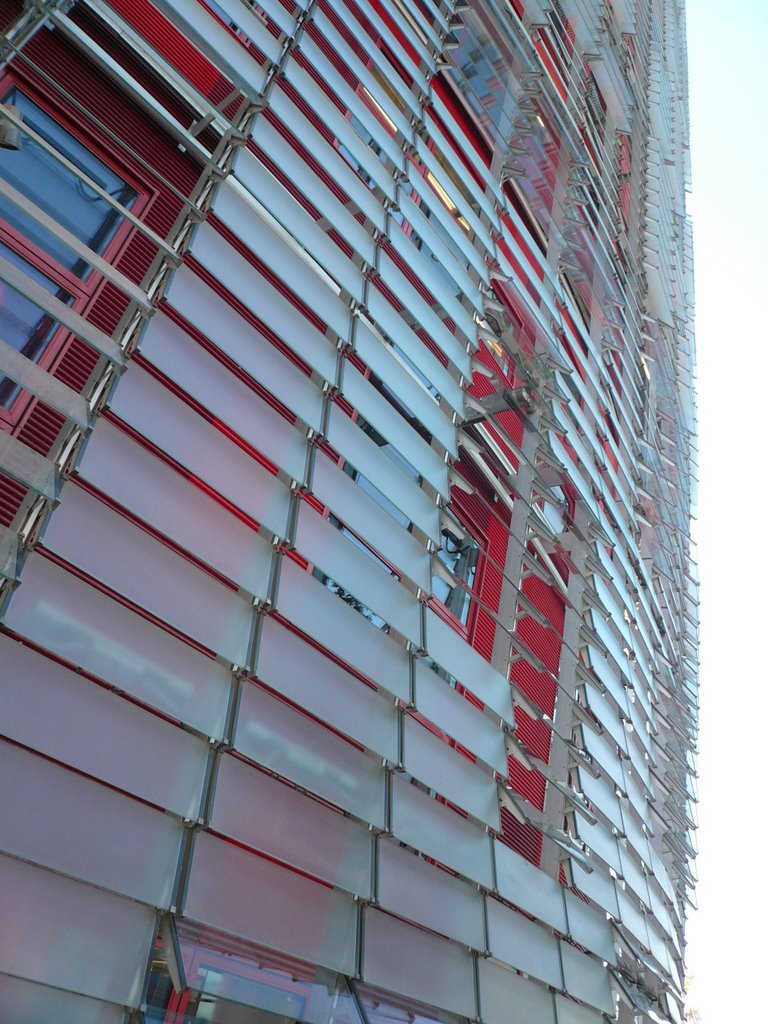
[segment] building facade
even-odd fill
[[[290,1023],[644,1024],[682,1021],[685,913],[693,898],[698,583],[689,527],[694,490],[695,414],[684,3],[668,0],[0,0],[0,421],[1,856],[0,1003],[4,1024]]]

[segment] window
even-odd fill
[[[440,601],[462,625],[467,625],[471,606],[471,592],[474,588],[480,553],[480,547],[476,541],[457,524],[442,529],[442,546],[437,556],[453,578],[453,582],[448,575],[435,574],[432,579],[432,589],[433,597]]]
[[[122,218],[117,210],[26,133],[20,151],[0,151],[0,176],[18,192],[48,214],[85,245],[108,259],[121,243]],[[84,312],[102,280],[100,275],[56,234],[43,227],[4,195],[0,195],[0,254],[55,297],[79,312]],[[124,207],[134,206],[139,194],[111,168],[14,84],[2,97],[3,103],[12,104],[23,117],[24,123]],[[1,337],[35,362],[48,363],[70,334],[33,302],[6,285],[2,287]],[[0,380],[0,409],[9,411],[22,390],[13,382],[4,378]]]

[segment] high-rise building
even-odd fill
[[[484,1024],[681,1024],[685,922],[694,882],[697,582],[689,530],[695,422],[684,2],[668,0],[0,0],[0,420],[0,777],[0,1005],[3,1024],[187,1024],[380,1024],[478,1021]]]

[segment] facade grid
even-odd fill
[[[1,1004],[3,1024],[275,1024],[467,1024],[683,1024],[685,919],[694,898],[698,584],[690,522],[695,496],[695,375],[684,2],[673,0],[0,0],[0,771]]]

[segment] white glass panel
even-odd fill
[[[222,756],[219,763],[211,828],[358,895],[369,897],[371,886],[371,834],[366,827],[231,756]],[[297,840],[297,825],[300,821],[301,835],[309,838],[307,842]]]
[[[0,975],[0,999],[4,1024],[40,1024],[44,1022],[59,1024],[124,1024],[125,1012],[124,1008],[17,978]]]
[[[484,828],[462,817],[445,805],[435,800],[398,776],[393,776],[392,810],[393,832],[396,838],[430,856],[472,880],[489,887],[491,882],[490,843]]]
[[[617,873],[621,874],[621,864],[619,858],[617,843],[608,826],[599,821],[594,826],[581,817],[577,817],[577,827],[579,838],[585,842],[594,853],[610,865]]]
[[[228,289],[249,308],[257,308],[259,318],[281,338],[289,339],[292,350],[327,380],[334,380],[337,358],[335,349],[325,336],[307,320],[293,304],[265,280],[252,265],[242,256],[217,232],[204,223],[195,234],[194,256]],[[305,266],[306,274],[312,273]]]
[[[152,442],[245,512],[280,537],[285,536],[289,501],[289,489],[267,470],[139,367],[134,365],[119,381],[111,406],[113,411]],[[102,428],[98,423],[95,433]]]
[[[229,590],[80,488],[71,485],[64,492],[61,504],[49,521],[45,534],[46,546],[143,607],[201,643],[237,664],[245,660],[251,625],[252,609],[246,599]]]
[[[605,910],[614,917],[618,917],[618,906],[615,882],[608,874],[597,867],[591,873],[583,870],[576,864],[572,864],[575,886],[584,893],[599,907]]]
[[[457,633],[431,609],[426,610],[427,651],[433,659],[508,723],[513,725],[514,715],[510,683],[498,672]]]
[[[377,288],[373,287],[368,291],[367,308],[371,317],[387,335],[397,342],[411,361],[439,392],[459,415],[464,416],[464,401],[463,392],[457,381],[407,325],[405,321]]]
[[[303,480],[307,451],[307,439],[300,431],[266,403],[252,390],[166,317],[154,317],[145,333],[142,345],[142,354],[158,367],[171,379],[212,413],[219,421],[228,425],[247,442],[286,472],[292,479]]]
[[[621,831],[623,823],[619,801],[615,794],[614,783],[606,777],[594,778],[586,768],[579,768],[578,772],[580,789],[588,800],[595,806]]]
[[[5,780],[0,790],[0,817],[5,822],[0,839],[0,845],[3,851],[77,877],[155,906],[167,906],[170,900],[181,840],[182,827],[179,821],[17,747],[0,741],[0,776]]]
[[[619,855],[621,866],[621,875],[627,884],[646,907],[650,908],[650,900],[646,878],[639,865],[628,851],[619,844]]]
[[[349,111],[372,139],[372,146],[381,150],[381,154],[387,156],[396,167],[402,161],[402,153],[399,143],[363,101],[358,93],[340,73],[311,36],[307,34],[302,40],[301,46],[302,52]],[[375,95],[380,94],[380,106],[390,120],[405,137],[410,134],[409,122],[393,103],[378,83],[371,82]]]
[[[352,157],[373,179],[391,201],[395,201],[396,187],[392,175],[377,158],[371,149],[360,137],[346,118],[324,93],[318,89],[314,79],[291,58],[285,66],[286,77],[302,96],[312,96],[314,111],[350,153]]]
[[[609,735],[603,734],[598,735],[590,729],[582,729],[584,747],[588,752],[598,763],[599,768],[613,781],[623,787],[623,768],[617,752],[615,743]]]
[[[314,495],[341,519],[349,527],[406,576],[423,589],[429,589],[431,574],[430,557],[424,546],[374,500],[347,474],[328,458],[318,454],[315,465],[312,483]]]
[[[343,386],[344,396],[387,441],[392,444],[433,487],[447,499],[449,495],[448,478],[448,467],[442,459],[373,386],[363,376],[348,360],[344,368]]]
[[[476,888],[426,861],[416,854],[382,837],[379,843],[379,901],[384,908],[476,949],[485,950],[482,896]]]
[[[421,615],[419,601],[381,565],[377,563],[364,551],[305,502],[300,505],[295,543],[298,551],[381,617],[387,623],[418,646],[421,642]]]
[[[415,662],[415,689],[417,710],[453,738],[505,776],[507,772],[507,759],[505,737],[500,725],[474,706],[465,696],[459,693],[440,676],[420,661]]]
[[[514,1008],[517,1020],[539,1024],[555,1024],[553,996],[545,987],[487,959],[480,959],[478,963],[481,1012],[482,1019],[488,1024],[510,1024],[510,1008]]]
[[[472,956],[468,951],[446,940],[412,927],[381,912],[368,909],[365,918],[363,979],[370,984],[449,1010],[454,1013],[469,1017],[475,1017],[475,988]]]
[[[263,622],[257,669],[258,677],[302,707],[377,753],[393,762],[398,759],[398,735],[397,712],[393,702],[353,676],[268,615]]]
[[[476,342],[477,330],[473,318],[456,298],[457,287],[449,283],[443,275],[442,270],[438,271],[436,261],[414,245],[413,239],[403,231],[398,231],[393,229],[391,233],[391,243],[422,284],[426,286],[466,338],[472,340],[473,346]],[[456,339],[462,349],[461,340]],[[462,357],[462,365],[466,361]]]
[[[102,421],[90,440],[78,468],[79,474],[187,550],[254,595],[266,598],[273,551],[271,544],[223,508],[201,490],[106,421]]]
[[[406,699],[409,695],[409,671],[408,656],[404,648],[376,627],[291,560],[283,558],[282,562],[277,603],[278,610],[302,630],[393,695]]]
[[[500,829],[498,787],[491,774],[473,764],[469,759],[436,736],[410,716],[405,717],[405,767],[410,774],[460,807],[495,829]]]
[[[256,199],[282,226],[337,284],[348,291],[356,299],[361,302],[363,295],[363,273],[306,211],[291,194],[249,150],[241,149],[238,156],[236,171],[237,178]],[[340,231],[351,221],[361,227],[347,211],[337,202],[332,217],[346,217],[346,222],[338,224],[333,220],[335,230]],[[228,221],[224,214],[222,218],[240,235],[241,229],[236,215]],[[363,237],[367,242],[364,251],[370,255],[372,244],[363,230]],[[214,204],[215,213],[219,213],[219,204],[217,200]]]
[[[585,947],[610,963],[617,963],[613,940],[613,928],[603,912],[590,908],[581,898],[568,891],[564,892],[568,922],[568,932],[575,942]]]
[[[557,1017],[557,1024],[604,1024],[604,1017],[596,1012],[567,999],[559,994],[555,994],[555,1002]]]
[[[603,728],[610,736],[614,743],[626,753],[627,749],[627,740],[623,723],[619,720],[617,712],[609,700],[601,695],[596,688],[585,682],[585,688],[589,705]]]
[[[276,233],[249,203],[226,182],[217,192],[214,207],[215,213],[268,268],[290,287],[340,337],[346,338],[349,330],[349,309],[343,300],[316,271],[311,263],[304,259]],[[336,249],[338,261],[346,260],[341,251]],[[191,250],[196,253],[196,241]]]
[[[491,953],[495,958],[556,987],[562,987],[562,982],[558,944],[551,932],[531,921],[526,917],[493,899],[487,899],[489,944]]]
[[[358,319],[354,346],[361,358],[372,370],[452,455],[457,456],[456,428],[440,407],[438,402],[397,356],[393,348],[389,345],[368,326],[364,320]]]
[[[565,931],[566,923],[563,899],[563,887],[555,880],[537,868],[503,843],[495,842],[494,849],[498,890],[502,897],[561,932]]]
[[[307,196],[339,233],[370,266],[373,262],[374,242],[372,236],[339,199],[316,175],[311,175],[306,164],[301,160],[297,166],[297,153],[272,124],[263,119],[253,133],[270,158],[296,182],[308,187]],[[234,163],[234,171],[239,180],[273,212],[289,230],[294,231],[294,222],[288,215],[296,202],[249,150],[244,148],[239,151]],[[343,254],[325,234],[325,241],[335,247],[338,259]],[[304,239],[304,225],[299,236]]]
[[[432,309],[418,293],[412,285],[396,266],[390,257],[382,253],[379,260],[379,270],[384,281],[400,301],[426,331],[462,375],[466,377],[471,377],[470,357],[467,352]]]
[[[321,965],[349,974],[354,973],[356,936],[356,906],[351,897],[202,832],[196,841],[184,911],[185,915]]]
[[[437,543],[439,539],[439,515],[437,507],[415,481],[394,463],[375,442],[335,404],[331,409],[328,436],[329,443],[367,478],[380,491],[385,495],[410,519]]]
[[[285,122],[324,169],[339,185],[379,231],[385,231],[385,212],[379,201],[359,176],[336,149],[329,145],[325,138],[298,109],[291,99],[279,90],[274,90],[270,98],[270,109]],[[286,144],[282,150],[272,148],[277,134],[262,116],[255,121],[252,139],[268,153],[278,152],[280,165],[294,181],[305,183],[309,198],[319,203],[315,189],[324,188],[315,175],[310,173],[306,162]]]
[[[230,674],[224,667],[205,657],[39,555],[30,554],[25,565],[21,585],[13,596],[5,621],[9,627],[167,714],[186,722],[210,736],[222,736],[230,687]]]
[[[455,280],[460,289],[469,299],[480,313],[484,309],[480,300],[478,287],[467,272],[466,264],[462,264],[446,243],[442,235],[436,231],[431,219],[425,216],[424,209],[415,203],[411,197],[401,193],[399,200],[400,209],[405,218],[439,261],[444,270]],[[487,282],[488,278],[487,266],[481,273],[481,280]]]
[[[383,825],[385,772],[378,760],[366,755],[348,743],[254,685],[247,684],[242,694],[235,742],[236,748],[246,756],[375,825]]]
[[[268,29],[263,20],[243,6],[240,0],[217,0],[217,7],[231,18],[232,22],[272,61],[280,60],[281,46]],[[184,11],[186,20],[197,29],[203,37],[210,38],[210,27],[213,20],[206,10],[201,11],[194,4],[195,10]],[[218,30],[219,23],[215,22]]]
[[[613,1000],[608,971],[603,968],[602,964],[576,949],[568,943],[560,942],[564,979],[564,988],[571,995],[610,1014],[613,1009]]]
[[[138,1005],[148,956],[155,934],[155,910],[10,858],[0,857],[0,890],[4,893],[3,926],[0,930],[0,971],[95,997],[133,1006]]]
[[[183,266],[174,272],[166,297],[171,304],[225,353],[305,422],[314,428],[319,430],[322,405],[322,394],[312,380],[288,359],[254,327],[245,320],[219,295],[187,267]]]
[[[620,918],[623,925],[628,931],[632,935],[640,942],[643,947],[649,948],[649,942],[645,918],[634,899],[620,889],[617,889],[617,894]]]

